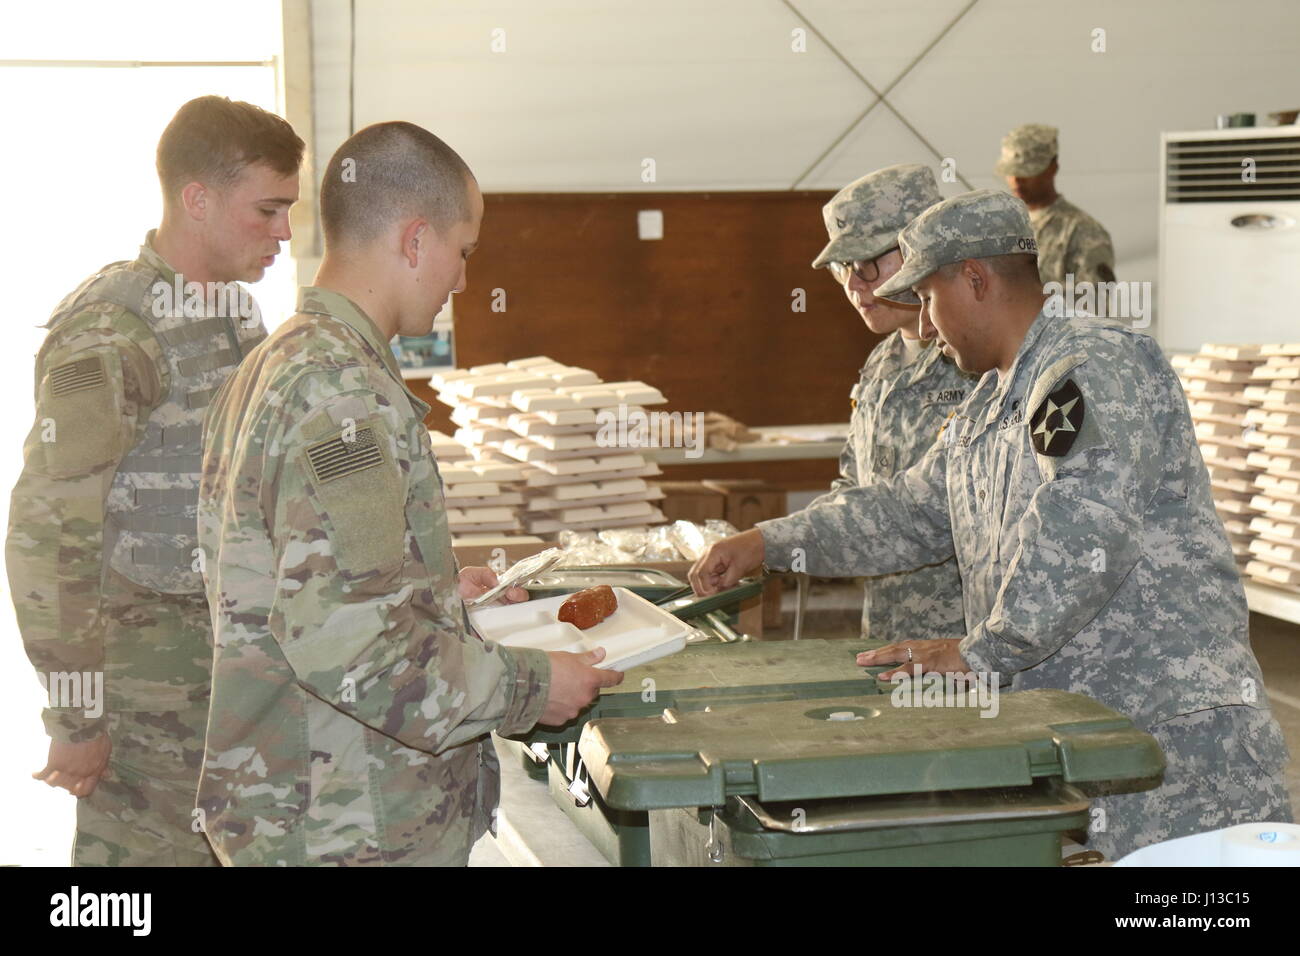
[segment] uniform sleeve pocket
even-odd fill
[[[122,377],[117,356],[110,352],[99,352],[51,364],[41,382],[35,427],[43,448],[47,474],[57,478],[75,477],[116,462],[124,452],[121,413]]]
[[[1237,731],[1234,736],[1248,755],[1266,776],[1282,775],[1290,757],[1289,751],[1280,728],[1270,710],[1248,705],[1233,705],[1232,714]]]
[[[350,577],[361,577],[392,570],[401,564],[405,550],[405,498],[403,484],[389,447],[387,436],[374,422],[342,430],[307,447],[306,456],[313,492],[325,519],[336,562],[341,572]]]
[[[873,478],[883,480],[893,477],[897,469],[897,460],[896,449],[891,446],[877,443],[870,453],[871,474]]]

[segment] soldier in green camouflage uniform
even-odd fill
[[[1153,339],[1116,323],[1046,316],[1033,260],[1034,240],[1025,205],[1002,191],[981,190],[935,205],[902,231],[903,268],[875,293],[884,299],[916,290],[923,298],[922,325],[963,368],[986,372],[938,444],[919,464],[889,481],[841,491],[838,500],[804,512],[802,540],[843,542],[837,561],[864,574],[896,571],[957,555],[969,632],[959,641],[905,642],[858,656],[862,665],[910,661],[927,672],[967,673],[1010,680],[1011,689],[1055,688],[1087,695],[1131,718],[1158,739],[1168,759],[1162,785],[1144,792],[1102,796],[1094,802],[1089,844],[1114,859],[1151,843],[1247,821],[1290,821],[1291,811],[1282,775],[1289,753],[1269,710],[1259,667],[1249,646],[1245,595],[1210,490],[1179,381]],[[701,594],[729,585],[738,568],[763,557],[763,540],[736,536],[712,547],[690,572]]]
[[[234,281],[260,279],[267,258],[288,235],[287,207],[297,196],[297,169],[303,145],[284,121],[251,105],[206,96],[182,107],[159,143],[159,170],[167,200],[163,226],[148,235],[137,260],[105,266],[58,306],[36,361],[36,419],[24,447],[25,467],[12,495],[6,558],[17,617],[28,655],[42,679],[73,673],[101,680],[105,699],[92,709],[53,693],[43,721],[52,740],[48,765],[37,777],[78,795],[75,865],[216,865],[216,861],[192,813],[202,754],[210,682],[211,628],[199,567],[195,531],[203,408],[242,357],[265,335],[254,304]],[[184,282],[158,248],[175,249],[191,275],[202,274],[218,285],[176,297]],[[197,149],[214,163],[206,170],[173,162],[173,152]],[[234,123],[245,135],[215,142]],[[187,214],[201,203],[205,208],[202,220]]]
[[[412,124],[390,123],[364,128],[341,146],[325,172],[321,200],[327,250],[315,286],[300,290],[297,312],[251,355],[213,404],[208,415],[199,529],[215,631],[212,708],[198,803],[221,861],[233,865],[465,865],[473,842],[488,829],[497,798],[498,769],[488,732],[509,734],[568,719],[622,675],[589,667],[601,657],[507,649],[481,640],[469,627],[463,603],[468,569],[457,574],[439,475],[424,417],[429,407],[406,388],[388,342],[392,334],[425,335],[448,293],[464,287],[464,262],[476,240],[483,202],[464,162],[441,141]]]
[[[901,264],[896,235],[911,219],[942,198],[931,170],[921,165],[898,165],[875,171],[846,186],[823,208],[829,242],[813,263],[814,268],[829,266],[872,332],[887,334],[872,350],[850,395],[851,415],[849,436],[840,457],[840,477],[809,508],[833,499],[840,490],[890,478],[918,461],[935,442],[946,421],[966,397],[976,380],[919,337],[916,308],[897,306],[874,297],[871,289],[885,282]],[[884,641],[956,637],[965,633],[959,577],[954,559],[914,570],[866,578],[862,622],[862,635]],[[834,563],[833,553],[815,550],[803,556],[808,572],[822,576],[838,576],[846,573]],[[799,515],[763,523],[765,540],[770,542],[799,527]],[[777,544],[769,552],[785,556],[792,550]],[[788,566],[779,559],[768,566],[785,571]]]
[[[1031,123],[1016,128],[1004,137],[995,171],[1006,180],[1011,191],[1027,205],[1038,246],[1038,263],[1042,282],[1066,283],[1066,276],[1071,274],[1076,285],[1082,282],[1115,282],[1114,254],[1110,235],[1099,222],[1055,192],[1055,177],[1058,171],[1058,131],[1055,127]]]

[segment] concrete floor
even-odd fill
[[[1261,666],[1274,715],[1280,724],[1293,758],[1287,768],[1287,783],[1296,819],[1300,821],[1300,759],[1300,626],[1263,615],[1250,614],[1250,632],[1252,647]],[[840,581],[814,580],[811,584],[803,631],[803,637],[828,639],[854,637],[859,633],[861,610],[861,583],[852,580]],[[795,592],[792,588],[783,593],[783,622],[781,628],[767,631],[768,637],[790,637],[793,631]]]

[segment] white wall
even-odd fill
[[[157,139],[180,105],[195,96],[214,93],[276,108],[276,76],[270,62],[281,46],[278,9],[262,0],[175,3],[168,0],[134,0],[113,5],[91,0],[45,0],[41,4],[7,5],[0,37],[0,69],[0,129],[22,133],[0,149],[0,260],[5,266],[6,312],[5,347],[0,353],[0,395],[7,413],[0,417],[0,527],[7,527],[9,494],[22,468],[22,445],[33,420],[33,358],[46,332],[40,327],[60,300],[87,276],[108,262],[135,257],[147,230],[158,225],[162,204],[154,165]],[[4,570],[0,565],[0,724],[6,731],[0,767],[0,865],[65,865],[74,832],[75,797],[30,778],[44,766],[49,744],[39,719],[44,696],[19,638]],[[282,257],[252,290],[269,321],[285,317],[294,300],[293,264]],[[182,65],[195,59],[265,63],[258,66]],[[47,61],[123,61],[119,66],[56,65]],[[211,30],[213,22],[240,23],[237,33]],[[131,67],[131,61],[167,60],[172,66]]]
[[[355,124],[402,118],[433,129],[463,154],[487,191],[585,191],[836,188],[868,170],[893,163],[954,161],[971,188],[1001,185],[991,171],[1003,132],[1024,121],[1048,122],[1061,127],[1060,191],[1104,222],[1114,238],[1122,279],[1156,280],[1158,138],[1160,130],[1209,128],[1218,113],[1273,110],[1299,106],[1300,2],[1290,0],[874,0],[758,0],[480,0],[357,0]],[[347,134],[348,0],[313,0],[318,148],[326,158]],[[880,103],[854,122],[877,99],[854,71],[886,96],[903,120]],[[899,76],[955,18],[957,23],[900,81]],[[641,160],[656,159],[657,182],[641,182]],[[806,53],[792,51],[792,30],[807,29]],[[851,70],[808,27],[819,30],[853,66]],[[1105,29],[1106,52],[1092,52],[1096,28]],[[491,51],[497,28],[504,30],[505,52]],[[952,195],[967,188],[959,182],[945,187]]]

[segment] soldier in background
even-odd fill
[[[110,264],[84,282],[56,308],[36,361],[36,419],[24,447],[24,469],[12,495],[6,558],[16,614],[28,655],[51,694],[43,719],[51,741],[47,766],[35,777],[78,796],[75,865],[215,865],[215,859],[192,815],[202,756],[210,681],[211,626],[197,559],[196,514],[204,407],[243,357],[265,334],[254,305],[236,281],[257,282],[290,235],[288,209],[298,198],[298,176],[304,145],[285,121],[250,104],[207,95],[182,105],[158,141],[157,166],[164,198],[163,222],[147,235],[137,260]],[[68,697],[75,674],[80,700]],[[105,699],[90,701],[98,685]]]
[[[834,499],[839,490],[888,479],[919,461],[934,443],[948,418],[964,400],[976,382],[929,342],[921,341],[917,307],[876,299],[872,290],[886,282],[903,264],[896,237],[906,224],[941,198],[933,173],[922,165],[897,165],[873,172],[844,187],[822,210],[830,242],[812,264],[814,268],[828,267],[871,332],[887,336],[872,350],[851,393],[850,433],[840,458],[840,477],[809,508]],[[958,637],[966,633],[956,560],[950,559],[924,568],[866,578],[862,623],[862,636],[884,641]],[[783,542],[807,540],[801,512],[767,523],[763,533],[772,556],[791,553]],[[827,551],[811,548],[804,556],[808,573],[832,578],[847,573],[835,561],[838,544]],[[769,567],[787,570],[779,559]]]
[[[1038,246],[1038,262],[1041,281],[1065,284],[1067,275],[1073,275],[1074,282],[1115,282],[1114,255],[1110,235],[1099,222],[1056,192],[1055,179],[1058,169],[1058,130],[1043,124],[1029,123],[1014,129],[1004,137],[995,171],[1006,180],[1010,191],[1027,205]]]
[[[1129,717],[1157,739],[1168,761],[1161,785],[1145,792],[1100,795],[1088,845],[1115,859],[1148,844],[1245,822],[1292,820],[1283,774],[1289,753],[1268,707],[1259,666],[1250,648],[1245,596],[1225,532],[1218,518],[1180,383],[1155,341],[1118,323],[1046,315],[1027,209],[1004,191],[980,190],[932,206],[899,235],[904,265],[875,295],[890,299],[912,290],[922,301],[922,329],[965,369],[985,374],[940,441],[917,466],[887,481],[846,490],[808,512],[807,546],[836,541],[841,565],[861,574],[892,572],[958,556],[968,631],[961,640],[903,642],[858,656],[860,665],[911,662],[881,675],[973,672],[987,680],[1010,679],[1012,690],[1052,688],[1084,694]],[[692,567],[691,582],[702,595],[727,587],[765,558],[764,523],[758,529],[717,542]]]
[[[537,723],[563,724],[623,675],[592,667],[605,656],[508,649],[481,640],[468,626],[463,600],[480,594],[497,579],[487,568],[456,569],[439,476],[424,418],[429,407],[407,389],[388,342],[394,335],[425,336],[449,294],[464,288],[467,259],[477,243],[484,201],[465,162],[437,137],[407,122],[367,126],[342,144],[325,171],[320,199],[326,251],[314,286],[300,289],[297,312],[250,356],[212,406],[208,415],[198,538],[207,556],[215,635],[212,708],[199,801],[221,862],[236,865],[465,865],[472,844],[488,829],[498,797],[499,770],[488,733],[523,733]]]

